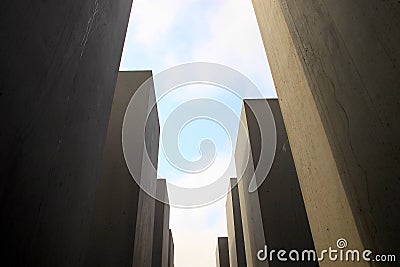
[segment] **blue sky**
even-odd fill
[[[136,0],[133,4],[121,63],[120,70],[152,70],[154,75],[166,69],[179,64],[197,61],[219,63],[235,69],[248,77],[260,89],[262,98],[276,97],[270,72],[253,9],[250,0]],[[234,147],[242,102],[240,99],[225,90],[209,85],[185,86],[163,98],[158,104],[161,132],[163,132],[165,122],[176,108],[191,99],[212,98],[231,108],[238,118],[231,120],[226,131],[213,121],[199,119],[189,124],[181,131],[178,146],[183,156],[189,160],[196,160],[201,156],[199,145],[202,139],[207,138],[212,140],[216,148],[216,158],[212,166],[205,172],[193,175],[179,171],[170,164],[161,149],[165,141],[161,140],[158,177],[166,178],[168,182],[185,187],[203,186],[217,179],[221,169],[227,170],[225,178],[235,177],[234,167],[228,164],[232,157],[232,143]],[[175,266],[180,267],[215,266],[215,249],[218,236],[226,236],[225,197],[219,201],[201,208],[191,209],[171,208],[170,227],[174,235],[175,249]],[[245,95],[249,98],[261,96],[259,95]],[[155,86],[157,94],[157,80],[155,80]]]

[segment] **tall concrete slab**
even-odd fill
[[[239,127],[235,151],[235,156],[236,172],[238,176],[238,189],[242,220],[243,236],[245,245],[246,261],[248,266],[252,266],[256,267],[261,266],[268,266],[268,262],[262,262],[257,259],[257,251],[263,248],[266,244],[264,234],[263,224],[259,199],[257,190],[256,190],[250,194],[248,191],[251,179],[255,176],[255,171],[249,136],[249,131],[247,122],[245,109],[242,107],[240,123],[243,127]]]
[[[27,1],[10,1],[1,3],[0,16],[0,28],[1,36],[0,55],[2,62],[0,69],[0,107],[2,128],[0,132],[0,196],[1,200],[0,217],[0,234],[6,247],[1,252],[2,264],[12,266],[81,266],[83,262],[92,205],[97,182],[120,59],[131,7],[132,0],[113,0],[69,1],[56,0],[35,2]]]
[[[303,198],[298,179],[288,138],[280,109],[279,104],[277,99],[268,99],[267,102],[273,114],[277,136],[276,137],[276,151],[272,166],[265,180],[258,188],[258,195],[265,241],[268,248],[273,249],[283,249],[287,251],[294,249],[300,252],[307,250],[315,250],[314,245],[305,208]],[[253,162],[249,162],[255,166],[262,164],[259,160],[258,148],[262,141],[266,141],[263,136],[257,120],[254,115],[257,113],[257,119],[263,119],[259,115],[263,110],[262,106],[265,105],[265,100],[244,100],[244,113],[246,116],[247,123]],[[298,266],[300,262],[281,262],[276,259],[269,262],[269,266]],[[307,266],[319,266],[315,258],[312,262],[305,261]],[[255,170],[255,174],[259,176],[258,170]]]
[[[167,184],[165,179],[157,179],[157,199],[155,205],[154,231],[153,243],[152,260],[152,267],[161,267],[168,266],[169,262],[169,245],[170,241],[169,224],[169,218],[170,210],[168,202]]]
[[[141,98],[141,106],[135,105],[135,117],[130,118],[134,123],[136,136],[132,136],[132,142],[129,149],[134,149],[136,157],[133,163],[136,177],[148,180],[155,186],[157,175],[154,171],[151,175],[143,169],[143,163],[146,153],[152,156],[157,168],[158,151],[159,125],[154,88],[150,87],[138,92],[138,88],[147,80],[152,77],[151,71],[134,71],[132,72],[119,72],[112,107],[104,150],[100,181],[97,187],[86,259],[86,266],[131,266],[135,262],[143,266],[150,266],[151,264],[155,200],[146,194],[134,180],[128,168],[123,154],[122,127],[125,114],[129,102],[133,96]],[[146,151],[144,141],[150,134],[155,143],[153,150]],[[150,125],[156,130],[147,132],[145,128]],[[149,107],[154,107],[151,112],[149,117]]]
[[[400,119],[398,115],[400,96],[400,52],[398,48],[400,41],[399,18],[400,6],[396,1],[361,0],[351,1],[303,1],[252,0],[271,69],[292,149],[316,246],[320,250],[333,245],[339,237],[346,238],[350,248],[368,248],[374,251],[390,253],[399,251],[400,224],[400,179],[400,141]],[[323,266],[335,263],[324,262]]]
[[[169,250],[168,257],[168,266],[170,267],[174,267],[174,244],[173,237],[171,229],[169,229],[169,243],[168,252]]]
[[[229,183],[230,189],[227,195],[226,208],[227,227],[228,233],[228,240],[229,258],[230,266],[235,267],[242,267],[246,266],[246,259],[243,234],[242,219],[238,188],[237,185],[237,178],[231,178]]]
[[[238,185],[245,233],[245,248],[249,266],[296,266],[300,264],[308,266],[319,266],[316,258],[312,261],[304,260],[283,262],[278,260],[275,255],[263,262],[257,259],[257,253],[266,245],[270,251],[283,249],[288,253],[294,249],[301,253],[304,250],[315,250],[306,212],[289,142],[277,99],[269,99],[267,100],[245,100],[242,111],[241,120],[244,126],[239,133],[235,157],[237,168],[237,173],[243,173]],[[260,161],[261,146],[269,140],[264,129],[260,129],[259,120],[268,120],[263,107],[268,103],[272,112],[276,129],[276,152],[271,168],[265,180],[259,186],[256,192],[249,192],[249,185],[254,176],[259,181],[263,180],[265,174],[255,167],[267,164]],[[248,158],[244,158],[244,151],[250,152]]]
[[[217,245],[216,250],[216,266],[219,267],[230,267],[229,252],[229,246],[228,237],[218,237]]]

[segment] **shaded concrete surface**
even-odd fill
[[[135,177],[135,181],[140,183],[141,190],[139,192],[138,215],[136,223],[133,262],[133,266],[150,266],[152,258],[152,239],[154,228],[154,216],[155,201],[153,196],[156,195],[159,141],[160,128],[157,109],[155,91],[152,78],[143,85],[139,91],[135,93],[133,108],[127,110],[125,115],[127,119],[124,122],[125,133],[124,140],[124,154],[132,175]],[[137,110],[141,111],[139,117]],[[147,117],[143,115],[146,113]]]
[[[269,251],[283,249],[288,252],[294,249],[300,252],[314,249],[314,245],[294,164],[288,139],[277,99],[260,100],[244,100],[241,116],[241,123],[245,126],[239,129],[235,155],[236,166],[238,175],[242,175],[239,179],[238,187],[243,226],[247,264],[251,266],[318,266],[318,262],[281,262],[274,256],[273,260],[260,261],[257,257],[257,252],[267,246]],[[259,184],[265,177],[264,162],[260,162],[260,153],[265,153],[265,149],[269,149],[268,144],[270,137],[267,130],[259,127],[273,127],[274,123],[276,130],[276,150],[272,165],[266,178],[256,191],[249,193],[249,186],[251,179],[255,178]],[[266,115],[264,107],[269,104],[274,120],[263,125],[259,123],[273,119]]]
[[[230,189],[227,195],[226,208],[227,225],[228,235],[228,240],[229,258],[230,266],[237,267],[246,266],[246,259],[243,234],[242,220],[239,196],[236,178],[231,178],[229,183]]]
[[[174,267],[174,244],[173,237],[171,229],[169,229],[169,237],[168,258],[168,266],[170,267]]]
[[[236,174],[238,175],[238,192],[239,194],[243,233],[247,265],[256,267],[261,266],[268,266],[268,261],[259,261],[257,258],[257,251],[264,248],[266,243],[264,233],[260,204],[257,190],[251,193],[248,190],[251,180],[255,174],[253,159],[249,137],[249,131],[247,122],[245,109],[242,107],[240,122],[241,127],[239,127],[235,151]]]
[[[229,246],[228,237],[218,237],[217,245],[216,250],[216,267],[228,267],[230,266],[229,253]]]
[[[170,239],[169,222],[170,208],[168,202],[168,196],[166,180],[164,179],[157,179],[157,198],[164,201],[162,202],[157,199],[155,205],[154,226],[153,249],[152,254],[152,267],[163,267],[169,265],[169,247]]]
[[[153,76],[151,71],[135,71],[131,72],[119,72],[112,106],[103,156],[100,182],[97,187],[86,259],[86,266],[132,266],[134,260],[140,262],[140,266],[151,266],[151,251],[153,235],[154,211],[155,201],[144,193],[132,177],[129,171],[124,157],[122,143],[122,127],[126,109],[133,95],[141,98],[142,105],[135,105],[135,117],[131,117],[136,128],[136,136],[132,136],[133,141],[131,149],[135,149],[135,176],[150,180],[156,183],[156,172],[148,176],[142,177],[145,148],[144,142],[146,133],[154,136],[156,142],[155,151],[149,151],[156,163],[158,159],[158,144],[159,126],[157,110],[154,110],[155,116],[148,117],[148,106],[152,106],[155,102],[155,94],[152,89],[141,91],[139,96],[135,94],[142,83]],[[145,132],[146,125],[153,125],[156,130],[149,132]],[[137,224],[141,221],[146,221],[146,227],[137,228]],[[140,239],[137,243],[135,241],[138,237],[135,232],[141,232]],[[140,196],[145,197],[146,202],[139,202]],[[135,254],[137,258],[133,259]]]
[[[362,0],[350,1],[303,1],[252,0],[270,65],[293,153],[316,247],[321,250],[334,245],[339,237],[346,238],[350,248],[368,248],[379,253],[395,253],[398,257],[400,234],[400,178],[400,141],[400,119],[398,115],[400,99],[400,52],[399,48],[400,38],[400,4],[395,1]],[[322,265],[336,264],[324,261]]]
[[[83,262],[92,205],[99,172],[103,148],[119,64],[132,1],[128,0],[56,1],[37,2],[25,1],[10,1],[1,3],[0,16],[0,57],[2,61],[0,68],[0,111],[1,115],[0,146],[0,221],[0,234],[6,246],[1,252],[2,266],[81,266]]]
[[[294,249],[301,253],[304,250],[314,250],[314,245],[298,179],[292,155],[290,146],[278,101],[277,99],[268,99],[267,102],[273,114],[277,136],[276,141],[276,150],[274,160],[270,170],[265,180],[258,189],[258,198],[259,198],[262,222],[266,244],[270,250],[275,249],[283,249],[289,252]],[[254,166],[260,165],[258,148],[261,146],[261,142],[266,142],[266,136],[262,132],[254,114],[263,112],[262,106],[265,105],[265,100],[244,100],[244,108],[247,122],[253,161]],[[290,261],[286,262],[279,261],[276,257],[269,262],[269,266],[319,266],[317,261],[294,262]],[[256,175],[259,175],[256,169]]]

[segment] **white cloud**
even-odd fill
[[[158,42],[163,36],[172,30],[172,27],[176,20],[179,14],[192,0],[181,1],[183,0],[171,0],[167,1],[153,0],[138,0],[133,3],[131,19],[130,23],[133,27],[134,33],[132,36],[139,42],[146,46],[154,46],[159,45]]]
[[[227,180],[231,177],[235,177],[235,169],[233,155],[226,153],[219,153],[214,161],[208,169],[200,173],[186,174],[178,171],[173,174],[171,172],[172,183],[178,186],[188,188],[195,188],[205,186],[211,184],[217,180],[225,174]]]
[[[259,89],[266,95],[271,96],[276,96],[274,89],[273,84],[264,49],[253,8],[250,1],[246,0],[227,0],[221,2],[214,13],[210,17],[208,23],[211,33],[211,38],[198,45],[194,50],[194,60],[201,61],[217,62],[228,66],[234,68],[248,76],[255,82],[259,82],[258,86],[264,87]]]
[[[184,102],[195,99],[204,98],[211,99],[215,99],[222,95],[229,93],[229,91],[213,85],[207,84],[189,84],[191,85],[186,85],[175,89],[170,91],[162,97],[160,102],[166,101],[171,102],[179,103]]]

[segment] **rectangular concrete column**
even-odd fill
[[[154,231],[153,243],[152,262],[152,267],[163,267],[169,265],[169,246],[170,240],[169,221],[170,207],[169,209],[168,199],[167,184],[165,179],[157,179],[157,198],[155,206]]]
[[[217,245],[216,250],[216,266],[219,267],[230,267],[229,252],[229,246],[228,237],[218,237]]]
[[[155,201],[143,191],[136,182],[146,180],[152,187],[155,195],[156,173],[143,164],[146,160],[146,155],[150,155],[157,168],[158,152],[159,124],[156,108],[149,117],[149,106],[153,106],[156,102],[154,88],[150,87],[138,93],[138,89],[147,79],[151,78],[151,71],[138,71],[136,72],[119,72],[108,128],[107,136],[104,149],[101,174],[101,178],[96,191],[95,207],[93,213],[90,231],[90,236],[85,265],[90,266],[151,266]],[[128,104],[133,95],[140,98],[141,105],[134,105],[135,116],[128,118],[134,122],[135,127],[134,136],[130,137],[130,146],[123,149],[133,149],[136,156],[132,161],[133,173],[129,171],[123,151],[122,134],[123,121]],[[145,138],[149,138],[149,134],[154,141],[153,151],[149,150],[149,146],[145,147]],[[155,131],[144,131],[150,125],[154,126]],[[132,178],[132,174],[136,176],[136,181]]]
[[[370,249],[376,252],[393,253],[399,251],[400,223],[400,179],[400,141],[400,118],[398,114],[400,98],[400,55],[398,47],[400,42],[400,31],[396,30],[400,22],[400,5],[394,1],[362,0],[316,1],[302,0],[298,1],[252,0],[267,54],[291,145],[316,247],[321,250],[334,245],[339,237],[347,239],[349,249]],[[327,266],[336,263],[324,262]]]
[[[109,0],[69,1],[59,0],[34,2],[22,0],[2,2],[0,10],[0,30],[1,34],[0,55],[2,62],[0,69],[0,111],[1,115],[0,152],[0,235],[6,247],[0,251],[2,266],[81,266],[84,261],[84,253],[88,236],[90,217],[102,159],[103,149],[115,86],[132,0]]]
[[[173,237],[171,229],[169,229],[169,243],[168,252],[169,250],[168,257],[168,266],[170,267],[174,267],[174,244]]]
[[[246,259],[243,234],[242,219],[240,203],[237,182],[237,178],[231,178],[229,183],[230,189],[227,195],[226,208],[226,213],[228,234],[228,238],[229,258],[230,266],[237,267],[246,266]]]
[[[267,100],[245,100],[241,116],[241,121],[245,127],[240,128],[235,156],[238,175],[243,174],[239,182],[239,193],[245,233],[245,241],[246,253],[249,258],[248,262],[250,266],[267,266],[267,261],[270,266],[297,266],[302,263],[311,266],[318,266],[317,255],[302,260],[301,253],[305,250],[314,250],[314,246],[294,163],[289,142],[277,99],[269,99]],[[275,127],[276,131],[276,144],[275,155],[270,170],[264,174],[262,169],[268,162],[263,162],[260,153],[266,153],[265,148],[271,140],[267,129],[262,127]],[[264,249],[265,244],[269,251],[285,250],[287,254],[292,250],[297,250],[301,256],[295,261],[279,261],[275,255],[267,257],[263,263],[257,257],[258,250]],[[274,123],[269,123],[265,126],[259,122],[269,120],[264,107],[268,104],[272,112]],[[258,183],[258,189],[254,192],[249,192],[250,181],[254,178]],[[257,236],[262,234],[262,238]],[[246,158],[247,152],[249,156]]]
[[[266,245],[270,249],[283,249],[289,252],[294,248],[300,253],[305,250],[315,250],[307,216],[290,146],[278,101],[277,99],[268,99],[267,102],[272,112],[274,119],[276,131],[276,146],[274,160],[266,178],[257,190],[259,199],[264,233]],[[244,107],[247,123],[251,149],[253,157],[253,167],[263,163],[259,162],[258,147],[264,145],[259,142],[267,142],[268,137],[257,129],[259,127],[257,119],[263,119],[261,112],[263,112],[262,105],[265,105],[265,100],[245,100]],[[280,262],[276,258],[268,261],[270,266],[298,266],[300,262]],[[310,260],[307,259],[302,263],[308,266],[318,266],[317,260],[317,256],[313,256]],[[257,169],[254,174],[259,175]],[[253,115],[257,114],[257,118]]]
[[[240,202],[240,207],[242,219],[243,234],[245,246],[246,259],[247,265],[253,267],[264,266],[268,266],[268,262],[259,261],[257,258],[257,252],[264,247],[266,243],[265,239],[260,204],[257,190],[250,194],[248,190],[251,180],[255,175],[254,171],[253,158],[250,144],[249,135],[245,109],[242,107],[240,122],[235,151],[236,174],[238,175],[238,190]]]

